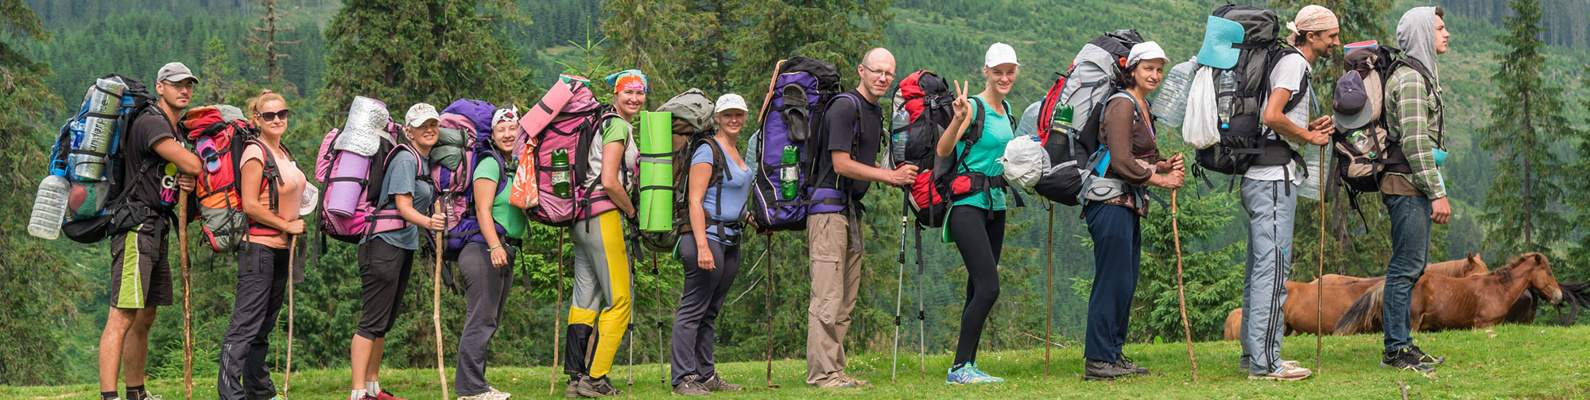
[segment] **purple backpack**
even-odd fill
[[[836,189],[817,189],[811,180],[820,179],[815,168],[822,151],[807,151],[808,146],[821,149],[823,141],[819,129],[825,107],[839,92],[839,75],[835,65],[805,57],[794,57],[780,64],[777,75],[774,79],[769,104],[761,119],[764,124],[757,146],[760,166],[754,181],[752,217],[760,231],[804,230],[807,214],[843,211],[844,206],[836,203],[841,194]]]
[[[468,118],[475,126],[475,131],[480,132],[485,132],[488,136],[492,129],[491,123],[496,107],[490,103],[481,100],[465,99],[461,98],[453,102],[442,111],[443,114],[458,114]]]

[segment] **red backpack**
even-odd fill
[[[241,191],[237,174],[241,171],[243,153],[250,145],[262,149],[264,166],[261,190],[269,195],[269,207],[273,213],[278,212],[278,191],[282,179],[272,149],[259,140],[256,128],[242,117],[242,112],[230,106],[218,105],[197,108],[189,111],[183,117],[183,125],[189,129],[188,138],[192,140],[203,165],[196,183],[195,194],[198,199],[203,229],[206,240],[217,253],[234,251],[245,236],[272,236],[282,234],[279,230],[248,220],[242,210]]]

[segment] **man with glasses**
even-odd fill
[[[908,165],[892,170],[876,167],[882,132],[882,111],[877,101],[887,92],[895,76],[895,59],[887,49],[873,47],[864,54],[856,70],[861,77],[857,88],[835,97],[828,105],[820,126],[825,143],[817,150],[829,152],[827,157],[820,157],[816,188],[837,190],[841,207],[814,207],[807,221],[811,276],[812,280],[808,316],[807,384],[822,388],[849,388],[870,387],[870,383],[849,377],[844,373],[845,357],[842,343],[851,321],[850,314],[855,305],[859,288],[862,250],[859,205],[872,181],[903,186],[914,181],[918,167]]]
[[[186,66],[178,62],[165,64],[158,72],[155,87],[158,97],[135,118],[125,133],[122,152],[126,165],[122,183],[126,196],[155,210],[157,215],[130,230],[111,237],[111,266],[110,293],[111,305],[99,345],[99,380],[102,399],[118,399],[116,388],[119,368],[123,367],[127,399],[155,399],[144,387],[149,330],[156,318],[156,307],[171,305],[173,300],[173,278],[169,267],[167,234],[175,217],[173,211],[180,193],[191,191],[201,164],[200,159],[185,147],[184,136],[177,134],[179,117],[190,102],[197,79]]]

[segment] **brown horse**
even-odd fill
[[[1455,278],[1443,275],[1426,274],[1416,283],[1410,308],[1410,327],[1415,331],[1489,327],[1503,321],[1520,297],[1527,291],[1549,299],[1553,305],[1561,301],[1562,293],[1544,256],[1538,253],[1528,253],[1512,259],[1507,266],[1487,274]],[[1383,294],[1383,285],[1366,293],[1357,300],[1335,326],[1335,334],[1353,334],[1379,331],[1381,327]]]
[[[1287,335],[1302,333],[1319,334],[1323,331],[1329,333],[1356,299],[1383,283],[1384,277],[1363,278],[1326,273],[1323,277],[1324,293],[1322,297],[1323,305],[1319,307],[1320,321],[1316,320],[1316,300],[1322,298],[1316,295],[1321,279],[1306,283],[1289,281],[1285,283],[1288,295],[1282,307]],[[1487,273],[1488,268],[1479,255],[1471,253],[1464,259],[1445,261],[1427,265],[1426,272],[1456,277]],[[1237,340],[1242,314],[1240,307],[1227,316],[1224,332],[1225,340]]]

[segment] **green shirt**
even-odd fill
[[[526,229],[527,218],[524,210],[512,205],[506,191],[503,191],[494,196],[491,208],[493,222],[504,227],[508,237],[523,237]],[[489,159],[484,159],[479,161],[473,172],[474,179],[486,179],[496,183],[500,183],[503,188],[512,187],[514,179],[512,170],[507,171],[507,176],[505,181],[501,169],[496,161]]]
[[[990,178],[1002,176],[1004,168],[998,161],[1004,154],[1007,143],[1014,138],[1010,115],[1002,115],[990,104],[984,100],[981,109],[984,115],[982,135],[967,152],[965,141],[957,143],[955,150],[956,154],[965,154],[960,165],[956,166],[956,172],[979,172]],[[986,195],[978,194],[953,202],[955,206],[966,205],[992,211],[1006,210],[1006,194],[1002,188],[991,188]],[[976,127],[968,126],[968,132]],[[974,108],[978,102],[973,101]]]

